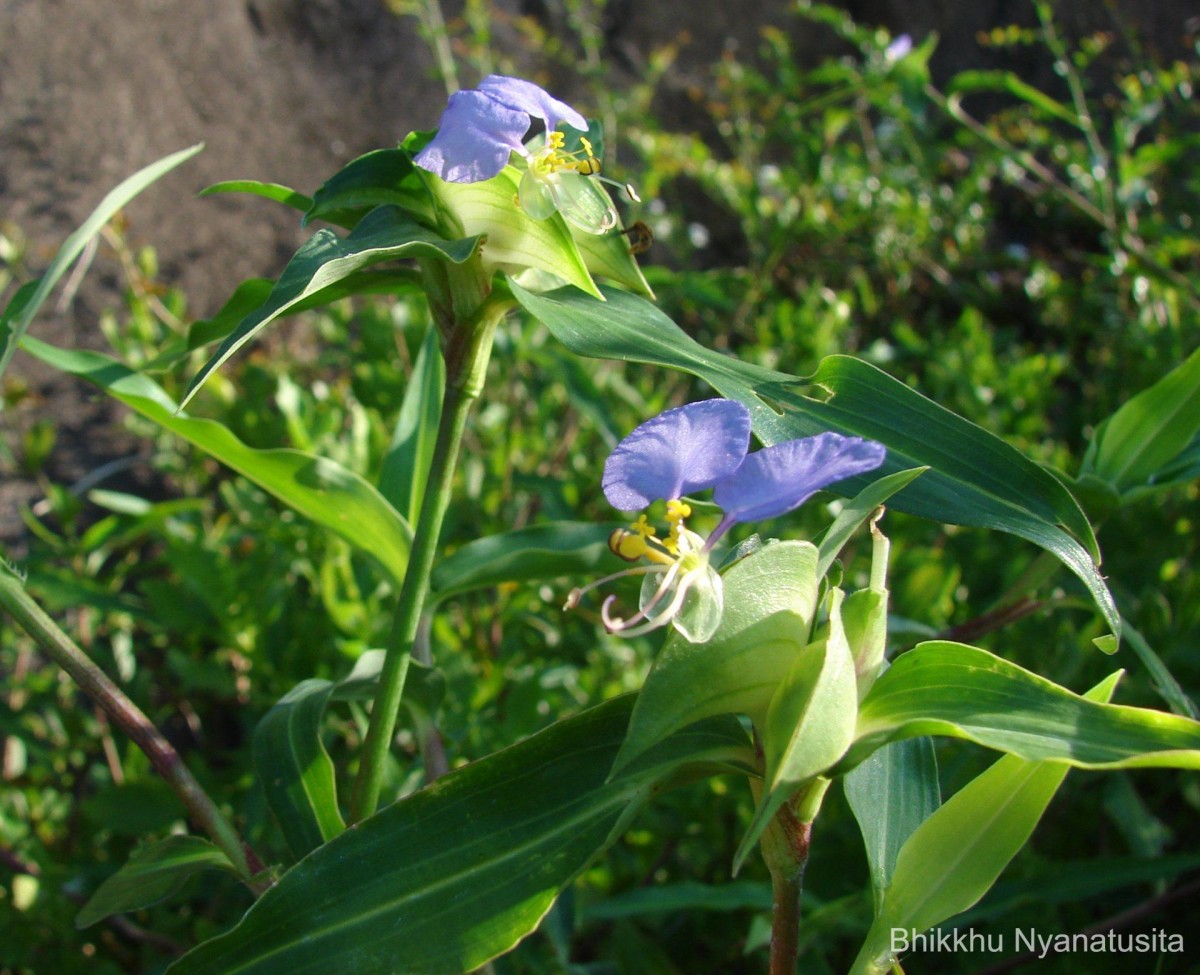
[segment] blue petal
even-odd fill
[[[838,481],[876,469],[883,463],[887,451],[881,444],[855,437],[846,437],[830,432],[815,436],[776,444],[748,455],[736,471],[715,486],[713,500],[724,510],[724,525],[774,517],[793,510],[817,491]]]
[[[749,410],[736,400],[712,399],[669,410],[639,426],[618,444],[606,462],[602,485],[606,497],[615,508],[625,511],[640,510],[658,499],[675,499],[691,492],[707,489],[734,472],[742,462],[748,449],[751,424]]]
[[[506,165],[513,150],[522,151],[522,138],[530,125],[528,113],[504,106],[482,92],[468,90],[457,92],[451,96],[441,118],[436,136],[414,159],[415,164],[439,176],[447,182],[468,183],[483,181],[497,175]]]
[[[478,89],[501,105],[540,119],[545,123],[547,131],[554,131],[561,121],[577,129],[585,132],[588,127],[585,119],[567,104],[554,98],[534,83],[521,79],[507,76],[489,75],[479,84]]]

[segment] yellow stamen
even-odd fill
[[[617,529],[610,534],[608,545],[611,551],[620,558],[631,562],[636,561],[648,553],[649,548],[644,535],[624,529]]]
[[[661,543],[673,556],[678,554],[680,535],[684,528],[684,520],[692,514],[691,506],[679,499],[672,499],[667,502],[666,518],[670,526],[670,532],[668,538]]]

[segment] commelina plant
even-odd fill
[[[171,963],[169,975],[300,975],[318,973],[449,975],[476,970],[532,933],[563,890],[619,836],[638,810],[669,785],[720,772],[745,776],[756,804],[730,869],[759,850],[771,874],[774,900],[769,972],[794,973],[799,949],[801,882],[825,794],[838,783],[861,828],[875,911],[852,972],[901,971],[891,931],[923,932],[972,906],[1028,838],[1069,768],[1200,767],[1200,724],[1181,716],[1109,703],[1120,672],[1081,695],[975,646],[935,639],[893,656],[888,636],[888,541],[880,527],[881,505],[941,521],[1008,532],[1043,548],[1072,572],[1110,631],[1100,648],[1115,651],[1122,624],[1102,575],[1093,530],[1067,484],[996,438],[853,356],[830,356],[805,378],[747,363],[697,344],[656,307],[601,177],[602,134],[577,111],[526,80],[493,76],[451,98],[437,128],[355,159],[308,196],[267,183],[220,183],[209,192],[250,192],[301,208],[304,222],[325,221],[250,310],[235,300],[198,342],[220,342],[178,405],[145,373],[92,351],[55,349],[27,333],[50,290],[115,209],[196,151],[178,153],[133,176],[110,194],[39,279],[21,289],[0,318],[1,370],[17,348],[86,379],[156,423],[189,439],[376,560],[398,595],[389,638],[340,681],[304,680],[264,715],[254,739],[256,773],[290,857],[264,864],[150,721],[35,603],[15,566],[0,569],[0,606],[145,750],[204,835],[156,837],[91,893],[80,924],[150,904],[196,868],[231,871],[255,896],[241,921]],[[615,508],[636,512],[665,501],[666,534],[659,537],[646,513],[608,542],[644,579],[638,610],[621,617],[609,595],[599,617],[608,630],[632,636],[661,628],[665,638],[641,691],[557,720],[538,735],[472,761],[398,801],[385,781],[400,709],[436,665],[417,640],[422,614],[433,610],[465,558],[485,584],[555,577],[576,563],[565,528],[552,558],[544,557],[545,532],[510,531],[443,557],[437,545],[465,426],[484,385],[496,331],[517,310],[541,322],[574,355],[641,362],[698,376],[718,394],[648,419],[617,446],[595,481]],[[432,454],[406,471],[414,504],[402,510],[332,459],[254,450],[185,410],[197,387],[264,328],[288,314],[356,293],[423,293],[432,312],[431,353],[444,359],[446,379]],[[1167,385],[1101,424],[1086,476],[1123,491],[1128,470],[1146,468],[1144,444],[1126,430],[1157,409],[1163,437],[1182,421]],[[778,520],[824,488],[844,496],[836,517],[814,540],[750,539],[719,556],[717,544],[735,524]],[[353,789],[343,796],[319,733],[326,708],[353,697],[372,702]],[[1002,754],[998,762],[943,804],[930,736],[955,736]],[[871,570],[865,587],[848,592],[837,561],[843,544],[858,531],[870,535]],[[688,525],[697,494],[710,491],[722,517],[705,539]],[[919,74],[918,53],[900,44],[888,56]],[[613,575],[574,590],[570,606]],[[450,582],[430,591],[434,569]]]

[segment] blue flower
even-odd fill
[[[533,118],[540,119],[551,134],[561,122],[581,131],[587,131],[587,123],[583,116],[533,83],[518,78],[490,75],[481,82],[478,89],[459,91],[451,96],[440,120],[436,136],[415,158],[416,165],[437,175],[448,182],[469,183],[482,181],[494,177],[507,165],[512,152],[529,156],[523,141]]]
[[[607,233],[618,225],[618,215],[607,193],[597,182],[615,184],[636,200],[634,189],[599,176],[600,164],[587,137],[579,136],[580,150],[567,150],[565,135],[557,129],[561,123],[586,133],[588,126],[583,116],[530,81],[492,74],[483,80],[477,89],[460,91],[451,96],[433,140],[414,157],[415,164],[451,183],[473,183],[493,178],[503,170],[515,152],[524,162],[525,171],[520,181],[518,198],[521,209],[531,218],[543,220],[558,212],[571,224],[591,234]],[[546,134],[537,148],[524,144],[533,119],[542,120]]]
[[[609,503],[622,510],[642,509],[657,500],[666,500],[669,534],[660,540],[644,514],[628,529],[620,529],[609,538],[612,551],[631,562],[645,558],[649,564],[619,573],[572,592],[567,607],[576,605],[585,591],[627,574],[646,574],[638,613],[625,620],[612,615],[613,595],[606,599],[600,613],[608,631],[636,635],[670,623],[693,643],[709,639],[719,623],[723,596],[720,576],[708,561],[713,544],[735,524],[775,517],[792,511],[823,487],[881,466],[886,448],[875,442],[830,432],[780,443],[748,454],[751,423],[750,413],[739,401],[713,399],[670,410],[640,425],[618,444],[606,462],[602,486]],[[723,518],[706,541],[685,527],[692,508],[682,500],[685,494],[712,488],[714,502],[723,510]]]

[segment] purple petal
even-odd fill
[[[436,137],[413,159],[416,165],[436,174],[448,182],[463,183],[479,182],[495,176],[505,167],[513,150],[522,151],[522,139],[529,126],[529,114],[505,106],[479,91],[467,90],[457,92],[451,96],[441,118]]]
[[[911,38],[908,34],[902,34],[894,39],[886,48],[884,54],[885,60],[890,63],[901,60],[911,52],[913,47],[913,42]]]
[[[606,497],[615,508],[626,511],[640,510],[658,499],[675,499],[693,491],[705,490],[734,472],[742,462],[748,449],[751,424],[749,410],[736,400],[712,399],[669,410],[639,426],[618,444],[606,462],[602,485]]]
[[[713,499],[725,512],[724,525],[779,516],[796,508],[817,491],[838,481],[876,469],[883,463],[886,453],[883,444],[828,432],[816,436],[779,443],[749,454],[735,472],[715,486]]]
[[[554,131],[561,121],[577,129],[585,132],[588,127],[585,119],[567,104],[554,98],[534,83],[521,79],[506,76],[488,75],[477,88],[503,106],[524,112],[528,115],[543,120],[548,131]]]

